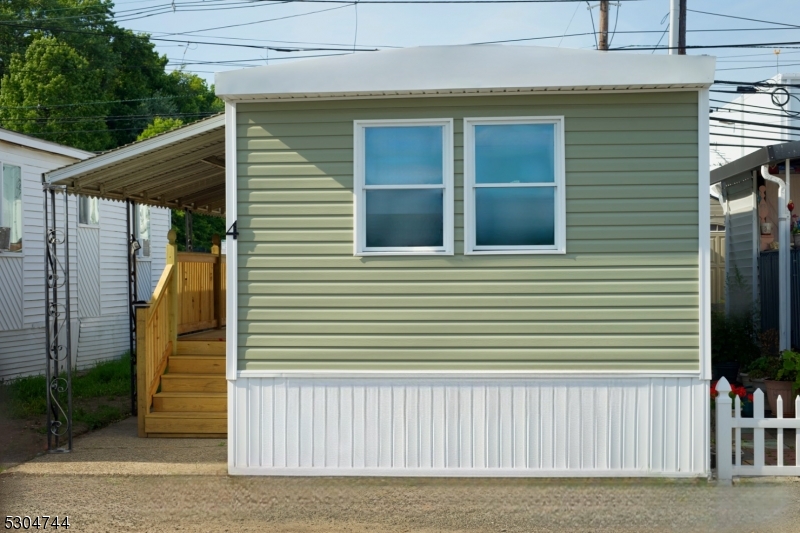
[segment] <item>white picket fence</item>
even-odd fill
[[[729,396],[732,387],[724,377],[719,380],[716,388],[718,395],[716,399],[716,451],[717,477],[720,482],[730,483],[733,476],[800,476],[800,435],[800,396],[795,401],[795,418],[783,418],[783,399],[778,397],[776,418],[764,418],[764,393],[759,389],[753,394],[753,418],[741,418],[741,401],[738,396],[733,401]],[[777,429],[777,465],[765,465],[765,429]],[[753,445],[754,457],[752,465],[742,465],[742,436],[740,431],[744,428],[754,428]],[[784,429],[795,429],[795,445],[796,465],[784,465]]]

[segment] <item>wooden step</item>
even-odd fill
[[[161,392],[227,392],[227,384],[224,374],[220,373],[209,374],[193,373],[179,373],[169,372],[161,376]]]
[[[153,412],[146,415],[145,420],[145,432],[154,436],[179,436],[183,434],[194,436],[223,436],[227,434],[227,414],[214,412]]]
[[[213,355],[173,355],[169,357],[168,370],[171,373],[211,374],[225,376],[225,357]]]
[[[224,356],[226,352],[226,343],[223,341],[197,341],[181,340],[179,339],[177,343],[177,354],[194,355],[220,355]]]
[[[165,392],[161,391],[153,396],[153,412],[226,412],[227,408],[227,394],[224,392]]]

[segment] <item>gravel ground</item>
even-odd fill
[[[8,515],[70,515],[71,531],[166,531],[407,532],[461,531],[522,532],[556,531],[573,532],[638,532],[649,531],[800,532],[800,482],[794,480],[779,482],[744,482],[726,488],[702,481],[481,479],[232,477],[225,475],[225,441],[182,439],[134,439],[135,418],[77,440],[74,454],[43,456],[0,474],[0,519]]]

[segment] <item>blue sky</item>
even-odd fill
[[[254,1],[250,0],[174,0],[175,12],[169,0],[117,0],[116,5],[117,18],[122,26],[150,34],[155,38],[174,39],[181,42],[158,42],[158,51],[170,58],[172,68],[183,67],[213,82],[213,72],[291,60],[286,58],[344,52],[332,51],[313,51],[289,53],[244,47],[200,44],[196,41],[258,46],[326,48],[378,48],[457,44],[548,37],[555,38],[521,41],[515,44],[592,49],[596,46],[594,35],[568,35],[592,32],[592,20],[586,3],[463,4],[441,5],[378,4],[353,6],[349,4]],[[796,25],[791,27],[688,12],[687,44],[695,45],[800,41],[800,11],[797,0],[688,0],[689,9]],[[621,7],[611,7],[610,29],[617,28],[611,48],[637,45],[652,46],[658,42],[668,23],[669,0],[621,1]],[[758,81],[776,74],[774,46],[763,48],[689,50],[691,54],[715,55],[719,58],[717,79]],[[800,72],[800,45],[781,47],[781,72]],[[599,11],[596,7],[591,12],[596,26]],[[669,38],[666,34],[661,41],[664,46]],[[624,33],[645,30],[652,33]],[[693,30],[731,30],[737,31],[693,31]],[[273,21],[263,20],[294,16]]]

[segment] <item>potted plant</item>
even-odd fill
[[[746,368],[746,374],[751,386],[756,389],[760,389],[766,393],[765,379],[772,379],[777,373],[781,365],[780,357],[767,355],[762,355],[750,363]]]
[[[753,418],[753,394],[746,391],[745,387],[731,384],[731,391],[729,392],[729,396],[733,401],[738,396],[741,401],[741,416],[747,418]],[[712,381],[710,390],[712,410],[715,406],[715,400],[718,394],[716,388],[718,381]]]
[[[781,396],[783,403],[783,416],[786,418],[794,418],[795,414],[795,409],[794,407],[796,392],[800,387],[800,354],[786,349],[781,356],[781,364],[777,371],[774,375],[774,379],[765,379],[766,394],[771,411],[777,414],[777,397]]]
[[[800,228],[796,224],[792,229],[792,237],[794,246],[796,249],[800,249]]]

